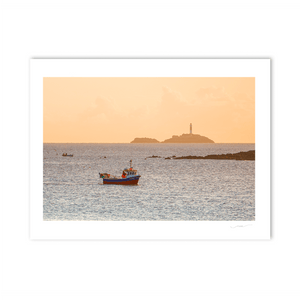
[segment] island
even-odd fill
[[[173,157],[168,157],[164,159],[209,159],[228,160],[255,160],[255,150],[251,150],[249,151],[243,152],[243,151],[236,153],[230,154],[226,154],[201,156],[191,156]]]
[[[179,136],[177,135],[173,135],[172,138],[167,139],[161,143],[214,143],[214,141],[204,136],[202,136],[198,134],[193,134],[189,133],[191,134],[183,134]]]
[[[192,122],[190,125],[190,134],[174,135],[171,138],[167,139],[162,142],[159,142],[158,140],[151,138],[136,138],[130,143],[215,143],[214,141],[206,137],[199,134],[193,134],[192,131]]]
[[[155,139],[151,138],[136,138],[132,141],[130,142],[133,143],[159,143],[159,141]]]

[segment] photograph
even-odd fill
[[[255,77],[43,77],[43,221],[255,221]]]
[[[0,298],[4,300],[177,300],[299,300],[299,237],[298,164],[295,155],[287,155],[287,148],[297,152],[297,131],[299,120],[298,80],[300,8],[299,1],[194,1],[67,1],[33,0],[29,3],[18,0],[4,0],[2,19],[2,105],[0,110],[2,114],[1,180],[2,226],[0,243],[2,250]]]

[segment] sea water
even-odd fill
[[[70,144],[44,144],[43,171],[43,217],[45,221],[63,220],[68,221],[86,220],[109,221],[125,221],[129,220],[148,221],[164,220],[169,221],[189,220],[210,221],[224,220],[255,221],[255,161],[175,159],[164,159],[165,157],[194,155],[201,156],[216,154],[236,153],[242,151],[255,150],[255,144],[74,144]],[[99,172],[105,172],[114,175],[120,176],[123,169],[129,167],[130,158],[133,162],[133,166],[141,176],[138,185],[134,186],[110,185],[104,185],[99,176]],[[64,152],[75,155],[72,157],[62,157]],[[160,158],[146,158],[153,155],[162,157]]]

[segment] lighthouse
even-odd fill
[[[192,134],[192,123],[190,123],[190,134]]]

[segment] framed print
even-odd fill
[[[270,239],[270,59],[32,59],[30,63],[31,72],[30,91],[30,239],[174,240],[207,239]]]

